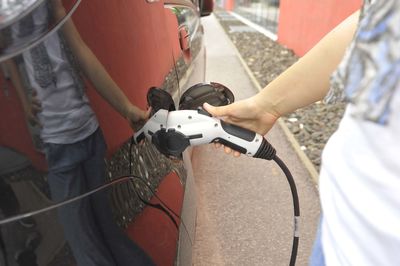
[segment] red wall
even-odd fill
[[[344,19],[356,10],[361,6],[362,0],[280,0],[280,10],[278,34],[278,42],[294,50],[297,55],[302,56],[311,48],[327,33]]]

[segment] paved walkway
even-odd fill
[[[291,251],[293,232],[293,208],[291,194],[286,178],[274,162],[254,159],[243,156],[236,158],[225,155],[222,150],[215,150],[212,144],[194,148],[193,157],[193,166],[197,191],[197,202],[198,206],[196,234],[193,255],[193,265],[288,265]],[[207,69],[206,80],[219,82],[231,88],[238,100],[256,94],[257,89],[250,79],[237,55],[235,48],[213,15],[203,18],[203,24],[205,28],[207,53]],[[276,125],[267,135],[268,140],[277,150],[278,154],[288,166],[294,176],[299,194],[301,211],[299,254],[297,260],[297,265],[307,265],[316,228],[319,212],[318,192],[307,171],[280,127]]]

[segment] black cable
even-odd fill
[[[276,155],[275,156],[273,159],[278,165],[282,170],[286,176],[292,193],[294,209],[294,216],[296,217],[300,216],[299,200],[298,197],[297,190],[294,179],[291,173],[287,167],[281,159]]]
[[[152,195],[156,197],[162,204],[154,204],[142,198],[138,192],[137,192],[135,187],[134,190],[135,193],[138,197],[145,205],[159,210],[165,213],[171,220],[174,224],[177,229],[179,229],[178,223],[177,222],[170,212],[172,212],[175,216],[181,220],[181,217],[174,212],[169,206],[164,203],[145,181],[141,177],[133,175],[132,162],[132,149],[134,141],[133,135],[131,138],[129,149],[129,172],[132,177],[138,179],[144,183],[150,190],[152,193]]]
[[[141,197],[139,193],[135,190],[134,191],[135,193],[138,197],[144,204],[148,206],[159,210],[165,213],[171,220],[174,224],[177,230],[179,228],[177,223],[173,216],[167,211],[165,209],[162,205],[158,204],[154,204],[150,202],[149,202]]]
[[[156,193],[146,182],[147,181],[143,180],[144,179],[138,176],[131,176],[137,179],[143,183],[151,192],[154,197],[158,199],[162,205],[178,218],[180,219],[181,217],[160,198]]]
[[[288,181],[291,190],[293,202],[294,210],[294,232],[292,248],[291,256],[289,265],[294,266],[295,264],[298,250],[299,240],[299,229],[300,213],[299,200],[296,187],[295,182],[291,173],[287,166],[284,163],[276,154],[276,151],[270,143],[264,138],[259,149],[253,157],[268,160],[274,160],[281,169],[285,175]],[[131,143],[129,153],[130,163],[129,167],[131,173],[132,170],[131,163],[131,149],[134,141],[132,136]],[[180,218],[177,214],[170,209],[167,205],[163,203],[170,211]],[[140,177],[136,177],[140,180],[147,185],[147,183]],[[160,198],[150,189],[155,196],[162,202]],[[166,212],[165,208],[161,209]],[[170,219],[173,215],[169,215]],[[187,230],[185,225],[186,232]]]
[[[162,200],[151,187],[152,186],[149,186],[143,178],[139,176],[134,176],[133,173],[131,166],[132,159],[131,150],[133,143],[133,136],[131,139],[130,147],[129,160],[130,162],[129,167],[130,175],[135,178],[136,178],[142,182],[151,192],[153,196],[157,198],[160,202],[166,208],[173,214],[178,218],[181,219],[180,215],[179,215]]]
[[[142,180],[144,179],[138,176],[133,176],[131,177],[136,178],[140,181],[152,192],[153,196],[157,198],[164,207],[166,208],[179,219],[185,230],[188,235],[190,236],[190,234],[187,228],[185,223],[184,222],[181,218],[181,216],[179,215],[163,201],[145,181],[146,180]],[[189,236],[189,240],[191,244],[192,246],[193,244],[191,239]]]
[[[274,147],[264,138],[263,139],[262,144],[257,152],[254,156],[254,158],[258,158],[268,160],[274,160],[281,169],[285,175],[288,181],[291,191],[293,200],[294,212],[294,234],[292,248],[290,263],[289,266],[294,266],[296,261],[297,254],[299,241],[299,231],[298,227],[300,218],[300,213],[299,200],[297,190],[294,179],[290,171],[283,161],[276,155],[276,151]]]
[[[297,254],[299,241],[299,232],[298,228],[300,216],[299,200],[298,197],[297,190],[292,174],[284,163],[279,157],[275,155],[273,159],[278,165],[284,173],[287,178],[291,191],[293,200],[294,212],[294,234],[290,262],[289,266],[294,266],[296,261]]]
[[[147,203],[141,198],[135,190],[135,193],[142,202],[151,207],[157,208],[167,214],[173,222],[177,228],[178,229],[176,220],[172,218],[170,213],[169,213],[164,209],[161,208],[164,207],[167,209],[178,218],[182,225],[183,225],[184,229],[188,235],[188,236],[190,236],[190,234],[185,224],[180,215],[179,215],[162,200],[156,193],[146,182],[142,177],[133,175],[132,164],[131,166],[132,158],[132,148],[134,141],[134,139],[132,135],[129,150],[129,170],[131,177],[135,178],[142,182],[151,192],[154,197],[156,197],[161,204],[163,206],[159,206],[157,207],[151,206],[151,203],[147,202]],[[190,244],[193,245],[192,241],[193,240],[189,237]]]

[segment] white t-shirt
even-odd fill
[[[59,33],[55,32],[49,36],[40,44],[42,52],[37,54],[35,59],[31,50],[39,47],[36,46],[22,54],[25,63],[25,67],[30,85],[37,93],[38,100],[41,101],[42,111],[37,115],[43,127],[40,134],[42,141],[46,143],[67,144],[76,142],[85,138],[94,132],[98,127],[98,122],[94,113],[90,106],[89,101],[83,90],[84,85],[81,80],[77,80],[72,66],[66,53],[63,49],[63,45]],[[46,4],[42,4],[34,13],[30,19],[30,23],[34,25],[34,29],[40,32],[40,28],[47,29],[48,12]],[[44,79],[50,78],[52,81],[50,85],[40,85],[37,78],[40,68],[47,69],[49,73],[45,72],[41,74]],[[17,42],[19,38],[23,38],[17,25],[13,31],[13,36]],[[37,61],[44,61],[44,63],[37,63]]]
[[[333,76],[333,83],[341,85],[346,98],[350,102],[338,129],[328,142],[323,153],[320,177],[320,191],[323,214],[321,237],[326,265],[400,265],[400,26],[400,1],[390,0],[377,0],[367,4],[354,41],[337,71]]]

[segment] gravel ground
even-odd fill
[[[286,69],[297,61],[298,57],[290,50],[275,42],[244,24],[236,19],[228,13],[222,10],[215,10],[214,14],[234,44],[261,86],[264,87]],[[321,152],[328,139],[336,129],[344,111],[344,104],[326,104],[322,102],[318,102],[284,117],[284,121],[299,143],[301,148],[312,162],[318,171],[319,170],[321,159]],[[291,90],[296,88],[287,88]]]

